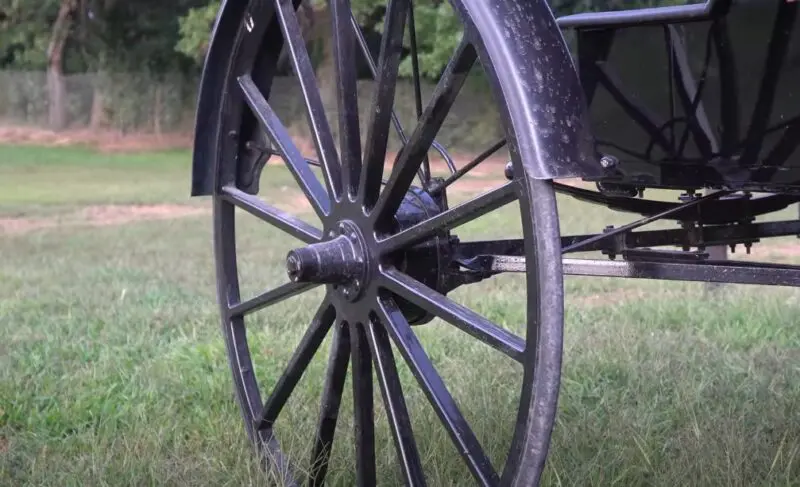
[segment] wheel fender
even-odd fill
[[[191,196],[210,195],[214,192],[217,136],[218,121],[220,114],[226,69],[221,69],[232,61],[233,57],[231,54],[247,4],[247,0],[222,0],[211,34],[200,82],[195,117],[195,129],[193,146]]]
[[[552,12],[545,0],[461,0],[459,8],[463,17],[474,29],[481,39],[477,44],[482,59],[489,59],[489,63],[484,62],[484,69],[494,69],[493,89],[500,92],[505,100],[506,127],[515,129],[516,147],[510,147],[520,153],[534,156],[525,158],[525,168],[529,178],[542,179],[581,177],[598,177],[603,174],[590,128],[587,105],[569,50]]]
[[[462,15],[483,40],[478,45],[482,58],[491,61],[484,64],[485,69],[494,69],[496,77],[493,89],[501,93],[506,102],[504,108],[507,128],[515,127],[516,148],[512,143],[511,150],[534,155],[525,159],[528,177],[543,179],[578,177],[600,177],[603,173],[594,149],[594,141],[590,129],[585,99],[568,49],[551,10],[545,0],[463,0],[458,7]],[[198,97],[193,151],[191,196],[208,195],[213,192],[218,121],[225,70],[218,68],[232,61],[231,53],[247,3],[243,0],[223,0],[213,27],[202,75]]]

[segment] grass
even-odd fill
[[[257,464],[244,438],[218,324],[209,214],[156,221],[131,221],[124,225],[58,226],[0,235],[0,485],[273,485]],[[800,485],[800,296],[794,289],[728,286],[711,295],[702,285],[567,277],[565,352],[559,413],[544,483],[553,485]],[[177,203],[207,206],[206,200],[189,201],[189,153],[100,154],[84,148],[0,147],[0,218],[49,218],[93,205]],[[521,369],[447,325],[435,323],[415,330],[496,466],[502,464],[514,419]],[[248,324],[256,371],[263,385],[272,385],[299,340],[320,296],[312,292],[277,305]],[[404,364],[399,367],[429,485],[471,485],[470,476]],[[245,216],[238,239],[245,296],[283,279],[282,257],[295,242]],[[306,459],[316,416],[326,355],[321,353],[307,372],[278,423],[280,439],[289,452]],[[504,276],[456,290],[451,297],[517,332],[524,321],[524,282],[517,276]],[[330,485],[353,485],[352,405],[347,385],[329,477]],[[586,232],[632,219],[567,199],[559,199],[564,232]],[[381,400],[376,394],[377,459],[386,485],[400,483]],[[466,226],[459,235],[491,237],[499,227],[511,237],[518,227],[518,216],[508,207]],[[261,190],[285,203],[295,197],[281,168],[266,168]]]

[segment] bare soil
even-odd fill
[[[0,144],[36,145],[41,146],[63,146],[82,145],[91,147],[104,152],[136,152],[185,148],[191,148],[192,138],[190,134],[164,134],[160,135],[143,133],[129,134],[106,130],[92,130],[86,129],[54,131],[32,127],[16,126],[0,126]]]
[[[199,215],[209,213],[207,208],[186,205],[160,204],[158,205],[110,205],[88,206],[78,211],[57,217],[42,218],[0,217],[0,234],[18,235],[41,229],[69,226],[99,226],[120,225],[139,221],[172,219]]]

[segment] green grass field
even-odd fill
[[[235,401],[218,321],[208,200],[189,198],[190,153],[101,154],[86,149],[0,146],[0,485],[162,485],[273,485],[254,459],[246,440]],[[727,286],[711,294],[702,285],[593,278],[567,278],[565,349],[559,412],[544,485],[800,485],[800,295],[796,290],[753,286]],[[521,370],[509,360],[445,324],[435,322],[416,331],[496,466],[502,465],[514,421]],[[273,384],[303,333],[321,295],[312,292],[267,309],[247,324],[261,387]],[[404,364],[399,364],[419,448],[431,486],[472,485],[471,477]],[[238,242],[245,297],[284,280],[283,258],[294,242],[253,219],[243,218]],[[277,423],[278,434],[287,451],[308,459],[327,354],[327,342]],[[518,330],[524,321],[524,288],[519,276],[502,276],[453,292],[453,297],[501,325]],[[354,454],[350,389],[347,385],[329,477],[329,485],[354,486]],[[634,219],[563,198],[559,200],[563,232],[592,232]],[[400,484],[385,414],[376,388],[377,460],[386,485]],[[303,211],[284,169],[267,167],[262,177],[262,191],[272,200]],[[510,207],[461,228],[458,235],[489,237],[499,227],[511,237],[520,223]],[[754,256],[794,261],[795,238],[755,246]]]

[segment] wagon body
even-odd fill
[[[685,188],[703,186],[759,190],[800,190],[800,23],[796,20],[798,4],[784,0],[711,0],[706,4],[577,15],[561,18],[559,22],[569,39],[590,113],[592,130],[598,152],[614,156],[621,163],[606,181],[641,187]]]

